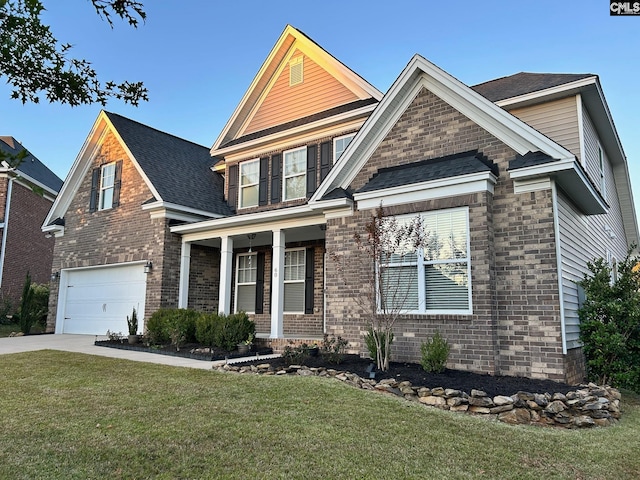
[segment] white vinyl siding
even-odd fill
[[[286,151],[283,156],[283,201],[286,201],[305,197],[306,193],[306,147]]]
[[[113,205],[116,163],[114,162],[101,166],[100,187],[99,210],[111,209]]]
[[[584,161],[585,169],[593,184],[597,186],[600,193],[604,196],[606,195],[605,186],[607,183],[607,169],[609,165],[606,153],[602,148],[595,128],[586,108],[583,108],[584,142],[585,157]],[[604,168],[604,177],[602,174]]]
[[[355,137],[354,133],[340,137],[334,138],[333,143],[333,162],[335,163],[340,157],[351,141]]]
[[[259,159],[240,163],[239,168],[240,173],[239,190],[239,204],[240,208],[244,208],[256,206],[258,205],[259,195],[259,166]]]
[[[251,253],[249,254],[238,254],[237,258],[236,279],[235,312],[242,311],[248,313],[254,313],[255,309],[256,293],[257,265],[257,253]]]
[[[284,269],[284,312],[289,313],[304,313],[305,309],[305,273],[306,269],[305,260],[305,248],[301,249],[285,250]]]
[[[379,300],[380,308],[386,307],[392,310],[400,310],[406,313],[455,314],[472,314],[471,298],[468,208],[460,208],[420,213],[427,236],[426,245],[417,251],[409,251],[405,249],[389,256],[388,261],[380,265],[383,284],[380,292],[385,296]],[[410,221],[415,215],[398,216],[398,221]]]

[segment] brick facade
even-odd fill
[[[53,254],[53,271],[67,269],[115,264],[149,260],[154,265],[147,277],[145,312],[146,319],[159,308],[178,307],[178,298],[181,249],[181,237],[169,231],[169,220],[162,218],[150,218],[149,213],[141,209],[142,205],[154,196],[113,133],[109,133],[85,175],[67,210],[64,235],[56,238]],[[117,160],[123,160],[121,182],[120,203],[117,207],[91,213],[89,209],[92,169]],[[193,283],[194,299],[204,305],[211,300],[203,300],[200,284],[212,275],[210,269],[200,264],[202,257],[200,247],[194,247],[195,257],[195,277],[200,273],[204,278]],[[50,282],[51,287],[47,331],[55,330],[59,280]],[[215,254],[213,259],[206,262],[215,269]],[[217,305],[217,297],[213,300]]]
[[[52,204],[51,200],[35,192],[29,187],[14,180],[12,185],[9,218],[6,228],[7,232],[1,288],[2,296],[11,300],[13,306],[17,307],[21,297],[23,287],[27,272],[30,273],[32,282],[39,283],[48,283],[50,279],[54,242],[54,238],[46,238],[41,229],[42,224]],[[4,177],[0,179],[0,214],[4,220],[6,212],[6,206],[9,178]],[[0,237],[4,232],[0,228]]]
[[[507,173],[508,163],[517,153],[427,90],[423,89],[380,144],[349,187],[354,191],[358,190],[381,168],[477,149],[499,166],[500,175],[493,194],[484,192],[393,207],[387,212],[394,215],[464,206],[469,208],[471,275],[473,313],[469,315],[406,315],[396,323],[393,356],[395,360],[420,361],[420,344],[439,330],[452,346],[449,367],[493,374],[513,375],[563,380],[567,378],[562,350],[556,252],[551,191],[545,191],[516,195]],[[362,334],[366,331],[365,314],[352,299],[364,292],[367,280],[358,262],[341,273],[335,264],[327,264],[327,328],[330,333],[346,337],[356,351],[366,352]],[[353,216],[328,221],[326,248],[329,253],[352,253],[353,233],[361,231],[373,212],[357,211]]]

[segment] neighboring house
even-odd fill
[[[440,247],[419,252],[412,264],[388,264],[389,271],[413,271],[407,284],[412,302],[396,325],[393,359],[419,361],[421,343],[438,331],[452,344],[448,366],[485,373],[578,381],[584,376],[584,363],[578,339],[578,286],[588,260],[604,256],[614,263],[638,237],[627,164],[596,75],[517,74],[470,88],[418,55],[412,58],[385,96],[295,28],[287,26],[213,146],[208,163],[220,175],[208,191],[218,199],[170,222],[170,211],[149,210],[167,199],[148,191],[130,204],[146,231],[154,219],[161,221],[161,236],[170,247],[154,249],[152,275],[164,275],[166,281],[152,288],[147,274],[146,316],[160,306],[172,305],[226,312],[245,310],[256,322],[258,334],[279,348],[289,340],[312,341],[327,333],[348,338],[352,351],[363,353],[364,314],[352,297],[368,281],[361,265],[348,265],[343,275],[327,253],[347,253],[356,248],[353,239],[380,205],[399,218],[421,215],[431,237]],[[56,331],[82,331],[85,317],[69,328],[69,299],[83,268],[151,259],[146,238],[132,238],[112,227],[92,226],[90,212],[91,168],[120,157],[146,171],[135,151],[103,157],[95,129],[84,148],[69,177],[77,181],[64,187],[43,228],[57,232],[54,266],[62,271]],[[201,191],[194,185],[185,190],[173,166],[171,170],[176,209]],[[144,176],[123,181],[122,188],[149,189],[154,180]],[[150,136],[135,143],[140,150],[161,151]],[[74,256],[78,237],[86,238],[87,246]],[[105,253],[91,254],[88,245],[104,245]],[[100,214],[120,218],[117,209]],[[117,126],[122,145],[130,143]],[[121,256],[111,254],[127,243]],[[156,298],[160,286],[167,296]]]
[[[3,299],[10,299],[14,308],[18,307],[27,273],[30,272],[32,282],[48,284],[50,280],[53,248],[54,242],[53,238],[46,238],[40,228],[63,182],[37,158],[27,152],[18,166],[14,168],[5,160],[0,165],[0,268],[0,291]],[[16,156],[26,149],[12,136],[0,136],[0,150],[9,157]]]
[[[223,198],[223,177],[211,170],[212,161],[207,148],[159,131],[112,113],[102,111],[99,115],[61,190],[41,229],[55,235],[56,239],[53,255],[53,275],[59,277],[51,286],[48,328],[58,333],[87,333],[105,335],[106,331],[127,332],[126,316],[136,307],[142,329],[145,312],[153,312],[161,307],[177,307],[180,260],[180,237],[168,231],[173,224],[229,215],[230,210]],[[214,285],[218,277],[216,255],[206,254],[211,247],[203,245],[194,247],[194,257],[199,260],[193,271],[199,275],[202,285],[195,278],[191,285],[194,307],[202,307],[197,301],[199,296],[209,302],[217,300],[209,288],[203,293],[203,287]]]

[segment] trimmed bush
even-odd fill
[[[204,345],[210,346],[214,346],[215,340],[215,333],[219,320],[219,315],[215,313],[201,313],[196,320],[196,341]]]
[[[218,326],[214,328],[214,346],[230,351],[235,349],[238,344],[243,342],[249,338],[249,336],[255,334],[255,323],[249,319],[245,312],[240,312],[230,315],[219,314],[219,322]]]
[[[153,313],[146,323],[146,329],[151,343],[156,344],[165,344],[171,342],[195,342],[196,326],[196,321],[200,314],[194,310],[184,309],[160,309]]]
[[[440,373],[444,371],[450,350],[450,345],[437,331],[433,338],[428,340],[421,345],[422,360],[421,365],[425,371],[435,373]]]

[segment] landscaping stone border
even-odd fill
[[[481,416],[510,424],[553,426],[568,428],[585,428],[597,426],[610,426],[621,417],[620,403],[621,395],[617,389],[606,386],[598,386],[592,383],[578,386],[576,390],[566,393],[540,393],[518,392],[512,395],[498,395],[491,398],[480,390],[471,390],[470,394],[462,391],[442,387],[428,388],[424,386],[414,386],[408,381],[399,382],[392,378],[379,380],[362,378],[350,372],[321,367],[315,368],[299,365],[292,365],[275,369],[268,363],[240,366],[227,364],[213,368],[218,371],[245,374],[274,375],[290,375],[331,377],[358,388],[391,394],[435,408]]]

